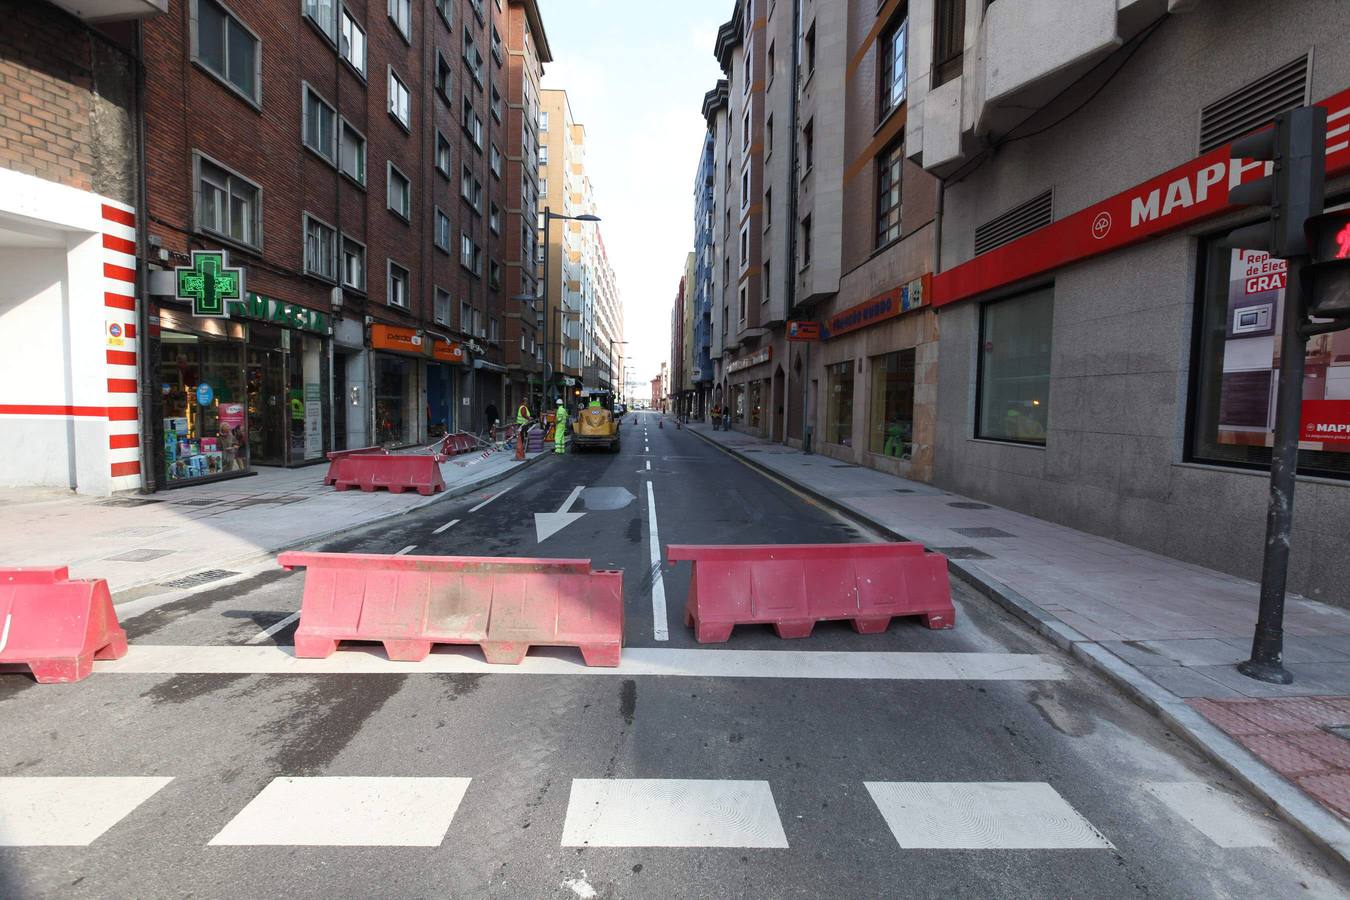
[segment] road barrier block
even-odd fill
[[[367,454],[352,454],[332,460],[325,482],[340,491],[355,487],[367,492],[384,487],[392,493],[400,493],[411,489],[425,495],[444,490],[445,485],[436,457],[431,455]]]
[[[331,463],[335,460],[355,455],[376,455],[387,454],[387,450],[379,446],[327,452],[326,457],[330,462],[330,466],[324,480],[324,484],[330,486],[334,484],[334,468]]]
[[[618,666],[623,642],[622,571],[592,571],[589,560],[564,560],[287,552],[277,558],[284,569],[307,568],[300,620],[294,639],[297,657],[320,658],[331,655],[341,640],[382,641],[390,660],[421,661],[435,644],[478,644],[490,664],[520,664],[531,646],[576,646],[588,666]]]
[[[68,683],[82,680],[91,674],[94,659],[120,659],[127,651],[127,638],[117,620],[106,581],[102,579],[69,580],[67,567],[44,568],[0,568],[0,663],[27,664],[38,683]]]
[[[888,543],[880,544],[756,545],[728,546],[668,545],[669,562],[687,560],[693,563],[685,617],[686,626],[693,626],[698,643],[725,642],[736,624],[772,624],[780,638],[809,637],[816,622],[824,620],[849,620],[857,633],[883,633],[894,616],[919,616],[927,627],[937,629],[953,628],[955,618],[945,557],[916,543]]]

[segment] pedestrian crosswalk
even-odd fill
[[[209,846],[440,847],[465,803],[494,804],[493,797],[474,794],[470,777],[391,777],[275,777],[209,840]],[[557,845],[565,847],[730,848],[769,850],[804,849],[790,846],[771,784],[763,780],[578,778],[573,780],[564,817],[555,824]],[[897,850],[1113,850],[1113,842],[1047,782],[877,782],[863,784],[879,816],[857,820],[856,828],[887,828]],[[174,779],[165,777],[0,777],[0,847],[88,846],[100,839],[114,839],[117,826]],[[1180,827],[1193,827],[1219,848],[1272,847],[1270,828],[1240,805],[1201,781],[1140,784],[1140,799],[1152,798],[1161,814],[1172,813]],[[180,797],[169,809],[155,810],[166,827],[173,827],[174,810],[183,809]]]

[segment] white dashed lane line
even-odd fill
[[[417,545],[408,545],[398,551],[395,555],[405,555],[409,553],[416,548]]]
[[[461,520],[455,519],[444,524],[434,530],[432,534],[440,534],[457,524]]]

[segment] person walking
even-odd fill
[[[561,454],[565,453],[566,430],[568,422],[568,415],[562,399],[560,396],[557,404],[554,434],[555,454]]]

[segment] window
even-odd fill
[[[1010,299],[981,306],[976,431],[977,438],[1045,445],[1048,418],[1053,300],[1050,288]]]
[[[339,170],[362,186],[366,183],[366,140],[360,133],[344,120],[341,124],[341,138],[339,152]]]
[[[499,124],[502,120],[502,97],[494,85],[491,90],[490,113]]]
[[[503,173],[503,156],[494,142],[490,149],[490,166],[492,174],[496,177],[500,179]]]
[[[344,8],[342,15],[340,50],[341,55],[363,78],[366,74],[366,36],[364,31]]]
[[[434,243],[437,248],[447,253],[451,253],[451,222],[449,216],[437,206],[434,213]]]
[[[501,235],[501,227],[502,221],[500,208],[496,203],[492,203],[490,207],[489,222],[489,228],[495,234]]]
[[[748,42],[744,48],[743,52],[744,56],[743,75],[743,92],[747,94],[750,90],[752,81],[752,57],[751,46]]]
[[[478,149],[482,150],[483,132],[482,120],[476,114],[470,98],[466,95],[463,99],[463,110],[462,127],[471,138]]]
[[[483,83],[483,59],[477,49],[471,33],[466,26],[463,32],[463,58],[475,82],[481,87]]]
[[[750,110],[748,107],[743,117],[742,128],[742,150],[748,149],[751,137],[751,127]]]
[[[474,177],[472,170],[465,166],[462,171],[461,184],[461,195],[477,212],[481,213],[483,195],[481,183]]]
[[[451,177],[452,161],[452,152],[450,142],[441,132],[437,131],[436,139],[435,166],[438,172],[447,178]]]
[[[802,219],[801,226],[801,249],[800,253],[801,261],[801,266],[803,269],[810,265],[811,261],[812,243],[812,223],[811,216],[808,215]]]
[[[467,334],[472,334],[473,309],[470,303],[462,300],[461,305],[459,327],[461,331]]]
[[[540,176],[538,179],[538,196],[545,199],[548,195],[548,186],[546,177]]]
[[[320,276],[327,279],[336,280],[336,230],[307,214],[304,217],[304,263],[306,273]]]
[[[766,60],[766,65],[767,71],[766,76],[767,84],[771,85],[773,81],[775,73],[775,45],[771,43],[767,49]]]
[[[848,447],[853,446],[852,435],[854,373],[854,362],[851,360],[826,366],[826,426],[825,442]]]
[[[460,265],[476,275],[481,275],[481,251],[467,232],[462,232],[461,237],[461,248]]]
[[[495,62],[499,68],[504,62],[503,43],[501,37],[494,24],[491,30],[491,52]]]
[[[915,348],[910,348],[871,358],[870,363],[872,382],[869,422],[868,448],[870,452],[900,459],[910,459],[913,446],[913,407],[915,383]]]
[[[746,323],[748,289],[746,285],[742,285],[739,290],[739,312],[738,321],[742,326]]]
[[[486,332],[484,325],[484,314],[482,310],[478,309],[474,309],[473,314],[473,333],[478,337],[486,337]]]
[[[1203,278],[1196,318],[1199,341],[1193,388],[1188,458],[1216,464],[1268,469],[1271,463],[1275,414],[1274,390],[1279,370],[1280,332],[1285,300],[1286,263],[1261,251],[1235,250],[1208,243],[1201,252]],[[1302,413],[1311,426],[1314,407],[1343,408],[1350,399],[1350,330],[1313,336],[1306,342]],[[1342,441],[1300,441],[1297,457],[1298,473],[1344,479],[1350,476],[1350,443]]]
[[[749,229],[748,226],[741,230],[739,245],[739,264],[742,269],[747,265],[748,259],[748,243]]]
[[[761,280],[763,288],[763,292],[762,303],[767,303],[771,299],[772,289],[771,265],[769,260],[765,260],[762,265],[762,275]]]
[[[815,71],[816,31],[814,21],[805,36],[803,49],[804,69],[808,77]],[[964,2],[964,0],[959,0],[959,2]]]
[[[538,161],[540,165],[547,165],[549,161],[549,147],[546,145],[540,145],[538,152]]]
[[[406,129],[411,129],[410,106],[410,94],[408,88],[390,66],[388,74],[388,108],[391,115]]]
[[[802,131],[803,149],[803,170],[804,174],[810,172],[814,164],[814,135],[813,120],[807,122]]]
[[[437,51],[437,58],[435,82],[435,89],[447,102],[451,102],[450,95],[452,88],[452,66],[443,54]]]
[[[771,155],[773,147],[773,116],[769,115],[766,119],[764,133],[764,154],[766,158]]]
[[[366,251],[364,245],[351,238],[344,236],[342,240],[342,262],[341,279],[343,286],[360,291],[364,291],[366,287]]]
[[[302,128],[304,144],[319,155],[331,162],[335,161],[336,155],[335,139],[336,135],[336,111],[306,83],[304,87],[304,104]]]
[[[877,195],[875,247],[881,248],[898,239],[901,233],[903,142],[897,142],[877,157]]]
[[[437,286],[434,290],[434,322],[448,327],[450,323],[451,297],[449,293]]]
[[[499,263],[494,260],[489,262],[489,287],[494,290],[501,289],[502,271]]]
[[[960,75],[962,70],[965,23],[965,0],[936,0],[934,38],[932,87],[936,87]]]
[[[883,33],[878,48],[880,70],[879,77],[879,96],[878,121],[884,119],[904,102],[906,97],[906,71],[907,19],[901,18]]]
[[[436,9],[447,26],[451,25],[453,21],[452,6],[453,8],[453,0],[434,0]]]
[[[740,190],[741,204],[741,208],[744,209],[748,206],[750,189],[749,182],[749,168],[742,172]]]
[[[407,308],[409,293],[409,273],[407,269],[389,260],[387,264],[388,268],[387,275],[387,301],[389,305],[398,307]]]
[[[197,228],[251,247],[260,248],[262,242],[261,219],[262,193],[259,187],[237,175],[212,163],[201,156],[197,156],[198,175],[197,216]]]
[[[303,13],[312,20],[329,40],[336,42],[336,0],[303,0]]]
[[[196,29],[193,34],[195,60],[256,104],[261,102],[259,70],[260,42],[257,37],[215,0],[196,0]]]
[[[540,111],[538,115],[539,131],[544,132],[548,132],[549,128],[549,113],[546,111]]]
[[[411,0],[388,0],[388,15],[404,39],[410,42],[411,36]]]
[[[388,163],[387,174],[387,204],[389,209],[407,221],[411,219],[411,185],[409,179],[391,163]]]
[[[772,223],[772,190],[769,188],[765,190],[763,211],[764,227],[765,232],[769,229]]]

